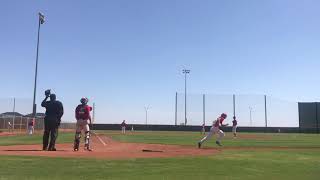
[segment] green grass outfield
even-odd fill
[[[302,179],[307,180],[312,179],[316,180],[320,179],[320,136],[311,134],[270,134],[240,133],[238,139],[232,139],[231,134],[227,134],[223,142],[222,152],[214,155],[201,157],[173,158],[140,159],[118,160],[89,159],[73,158],[60,158],[5,156],[0,156],[0,180],[7,179],[78,179],[146,179],[158,180],[169,179],[181,179],[185,180],[194,179],[266,179],[271,180],[275,179],[284,180]],[[137,132],[121,135],[119,132],[111,131],[100,132],[106,134],[117,140],[127,142],[155,143],[168,144],[193,145],[196,149],[196,141],[202,137],[201,133],[189,132]],[[27,136],[0,137],[0,145],[25,144],[41,143],[41,135]],[[58,142],[72,142],[73,138],[73,133],[61,133]],[[204,146],[217,148],[214,143],[213,139]],[[281,147],[288,147],[285,149],[272,149],[268,147]],[[241,146],[241,150],[235,149]]]
[[[304,148],[320,148],[320,135],[310,134],[291,134],[281,133],[277,134],[267,133],[238,133],[239,138],[233,139],[232,133],[226,133],[226,137],[222,140],[222,144],[226,147],[255,147],[259,148],[266,147],[281,147]],[[122,135],[118,132],[112,131],[106,132],[99,132],[109,136],[116,140],[124,142],[152,143],[161,144],[189,145],[195,145],[204,136],[199,133],[195,132],[141,132],[131,133],[131,132],[126,135]],[[203,145],[205,146],[212,147],[217,147],[215,144],[215,137],[214,137]]]

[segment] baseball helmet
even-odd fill
[[[88,102],[88,98],[84,97],[80,99],[81,104],[87,104]]]
[[[221,117],[226,118],[227,116],[227,114],[226,113],[222,113],[221,116]]]

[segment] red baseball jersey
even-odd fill
[[[83,105],[81,104],[79,105],[78,105],[75,111],[75,116],[78,121],[80,119],[87,120],[90,118],[90,112],[92,109],[93,108],[87,105]]]
[[[33,121],[29,121],[28,125],[30,126],[34,126],[34,121],[32,120]]]
[[[225,119],[220,117],[218,118],[217,118],[216,122],[215,120],[213,126],[216,127],[220,127],[222,124],[224,120]]]

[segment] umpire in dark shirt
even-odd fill
[[[44,92],[46,96],[44,100],[42,101],[41,106],[46,108],[45,116],[44,121],[44,126],[45,126],[43,138],[43,150],[54,151],[56,151],[55,144],[58,134],[58,129],[60,125],[61,119],[61,118],[64,112],[63,110],[63,106],[61,102],[56,100],[56,95],[54,94],[50,94],[50,90],[48,90]],[[49,134],[51,138],[50,142],[49,147],[48,149],[49,138]],[[48,97],[50,97],[50,101],[47,101]]]

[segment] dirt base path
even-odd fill
[[[196,156],[207,155],[211,155],[220,151],[216,149],[197,149],[197,147],[172,145],[149,144],[135,143],[124,143],[115,141],[105,136],[95,136],[95,134],[92,138],[92,145],[93,151],[90,152],[83,150],[83,145],[78,152],[73,152],[73,144],[56,144],[57,151],[42,151],[42,145],[24,145],[4,146],[0,146],[0,155],[11,155],[34,156],[59,157],[70,157],[93,158],[118,159],[139,158],[153,158],[176,157]]]
[[[18,134],[11,132],[0,132],[0,137],[3,136],[15,136]]]

